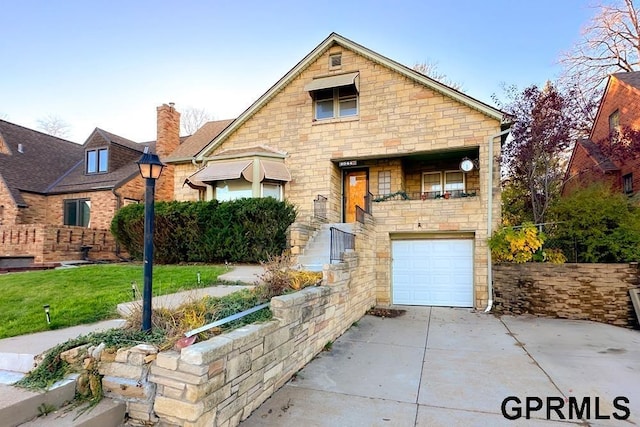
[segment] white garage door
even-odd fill
[[[469,307],[473,307],[473,240],[398,240],[392,242],[392,279],[393,303],[403,305],[419,305]]]

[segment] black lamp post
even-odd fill
[[[145,208],[144,235],[144,261],[143,265],[144,271],[143,304],[142,323],[141,331],[151,331],[152,283],[153,253],[154,213],[154,203],[155,183],[164,168],[164,164],[160,162],[159,157],[155,154],[149,153],[146,147],[145,151],[137,163],[139,167],[141,176],[146,179]]]

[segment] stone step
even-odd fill
[[[108,398],[104,398],[94,407],[88,408],[86,403],[74,408],[70,407],[60,409],[43,416],[38,417],[20,425],[23,427],[46,427],[50,426],[61,427],[71,426],[92,427],[96,426],[103,427],[119,427],[124,425],[126,406],[123,402],[119,402]]]
[[[58,408],[74,399],[75,395],[76,375],[69,378],[58,382],[51,386],[47,391],[41,392],[28,390],[10,385],[4,384],[0,385],[0,419],[2,425],[11,426],[17,426],[29,421],[40,415],[45,408]]]

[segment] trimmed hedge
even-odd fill
[[[286,229],[294,222],[296,215],[295,208],[289,202],[281,202],[269,197],[265,198],[242,199],[226,202],[156,202],[155,207],[154,261],[163,264],[186,262],[205,262],[209,263],[230,262],[257,262],[266,260],[270,255],[280,255],[286,247]],[[124,207],[117,212],[111,223],[111,231],[117,241],[130,255],[133,259],[142,259],[144,239],[144,204],[137,204]]]

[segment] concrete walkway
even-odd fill
[[[101,322],[13,337],[0,340],[0,384],[12,384],[33,368],[34,357],[61,343],[71,339],[97,331],[101,331],[122,326],[126,322],[122,319],[116,319]],[[154,308],[163,307],[169,308],[177,306],[187,301],[200,298],[206,295],[215,296],[223,296],[247,287],[241,284],[252,286],[258,283],[264,271],[263,266],[249,265],[232,266],[232,270],[219,276],[219,279],[231,283],[238,283],[238,285],[225,285],[196,289],[163,296],[152,297],[152,304]],[[141,306],[141,300],[118,305],[118,312],[124,317],[137,306]]]
[[[364,317],[333,344],[331,351],[323,352],[252,414],[241,426],[502,426],[565,426],[578,424],[576,414],[568,409],[571,399],[577,399],[578,407],[591,426],[640,425],[640,332],[591,322],[521,317],[497,317],[464,309],[417,307],[397,307],[408,311],[404,316],[394,318]],[[624,416],[626,412],[612,405],[618,395],[627,398],[630,402],[618,401],[631,413],[627,422],[614,419],[613,415]],[[522,417],[511,422],[502,415],[502,401],[509,396],[516,396],[522,403],[511,400],[504,408],[508,416],[515,416],[522,407]],[[525,419],[527,396],[532,407],[536,407],[535,397],[543,401],[543,409],[530,412],[531,419]],[[566,418],[563,422],[557,412],[552,410],[547,421],[548,397],[553,405],[564,404],[559,412]],[[590,407],[582,406],[587,399]]]

